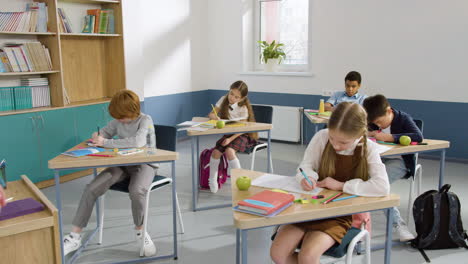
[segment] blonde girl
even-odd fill
[[[241,134],[225,135],[216,142],[215,150],[212,153],[209,165],[210,165],[210,170],[209,185],[211,192],[216,193],[219,187],[217,182],[218,172],[218,168],[222,154],[226,153],[230,169],[233,168],[241,168],[240,163],[236,155],[238,151],[243,152],[247,151],[255,144],[258,137],[257,133],[247,133]],[[255,118],[253,112],[252,107],[248,98],[248,87],[246,83],[239,80],[230,85],[230,89],[227,95],[221,97],[216,104],[215,108],[216,113],[213,111],[209,113],[209,118],[212,120],[225,119],[234,119],[244,121],[255,122]]]
[[[313,190],[316,186],[362,196],[386,196],[389,192],[389,184],[385,167],[382,162],[375,143],[367,139],[367,115],[365,111],[360,105],[355,103],[343,102],[338,105],[329,120],[328,129],[324,129],[316,133],[307,148],[300,166],[314,185],[309,184],[299,172],[296,177],[304,190]],[[280,227],[271,247],[270,254],[275,264],[286,263],[299,263],[318,264],[321,256],[324,252],[337,243],[341,243],[342,239],[352,224],[352,215],[334,218],[287,225]],[[294,252],[301,242],[301,249],[299,253]]]

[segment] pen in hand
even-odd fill
[[[299,168],[300,171],[303,176],[312,187],[313,188],[315,188],[315,186],[311,180],[310,180],[302,169],[303,168]]]

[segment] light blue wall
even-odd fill
[[[447,151],[447,157],[455,159],[459,159],[468,160],[468,137],[465,136],[468,129],[468,103],[460,103],[429,101],[411,100],[389,99],[390,103],[393,107],[408,113],[416,119],[422,119],[424,122],[424,135],[426,138],[446,140],[450,141],[451,147]],[[222,95],[226,94],[226,90],[206,90],[200,91],[145,98],[145,112],[151,115],[156,123],[168,125],[173,125],[190,119],[194,116],[205,116],[210,110],[210,104],[215,103]],[[250,101],[255,104],[265,104],[289,106],[301,106],[305,108],[318,108],[318,102],[323,96],[304,94],[272,93],[250,92],[249,97]],[[306,124],[305,133],[306,142],[311,139],[313,131],[313,126],[307,122],[303,122]],[[435,152],[430,155],[439,155]]]

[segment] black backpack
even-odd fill
[[[445,184],[439,191],[435,190],[431,190],[424,193],[417,197],[413,205],[413,213],[417,235],[415,239],[411,241],[411,245],[415,248],[419,249],[426,261],[431,262],[422,249],[440,249],[464,247],[468,249],[465,239],[468,239],[466,232],[463,228],[460,212],[461,206],[457,195],[449,191],[451,185]]]

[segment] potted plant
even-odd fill
[[[265,70],[270,72],[277,71],[277,67],[282,61],[286,56],[286,55],[283,49],[284,44],[280,43],[276,43],[274,39],[270,44],[266,41],[258,41],[262,50],[261,54],[260,55],[260,60],[264,62],[265,64]]]

